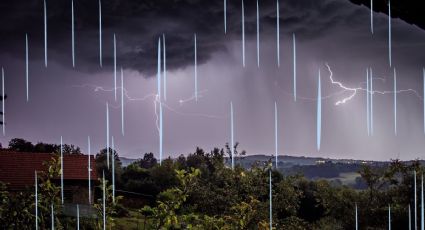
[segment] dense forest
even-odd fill
[[[355,229],[356,221],[356,205],[359,229],[388,229],[389,206],[391,210],[391,229],[407,229],[415,224],[414,219],[421,225],[421,176],[424,170],[419,161],[405,162],[394,160],[384,167],[374,167],[364,164],[358,171],[365,186],[365,189],[355,189],[342,185],[336,185],[325,180],[310,180],[299,174],[284,175],[275,168],[274,162],[257,163],[248,168],[238,165],[232,170],[226,163],[226,158],[231,151],[228,145],[223,148],[216,148],[208,152],[198,148],[193,153],[163,160],[160,165],[153,153],[147,153],[139,160],[125,167],[121,166],[117,152],[111,149],[115,157],[115,175],[117,195],[113,203],[111,195],[111,171],[106,166],[106,149],[101,150],[96,156],[98,176],[104,172],[107,179],[107,207],[106,212],[108,228],[115,229],[270,229],[270,203],[272,203],[272,217],[271,221],[273,229]],[[28,191],[13,195],[8,192],[7,185],[1,184],[0,189],[0,224],[7,229],[33,229],[35,221],[33,188],[28,188]],[[49,204],[53,203],[56,211],[55,224],[57,229],[76,229],[76,217],[61,215],[59,187],[50,181],[59,175],[59,167],[57,159],[53,158],[51,162],[46,162],[50,169],[42,176],[40,205],[42,210],[39,218],[41,229],[50,229]],[[81,229],[102,229],[102,202],[100,196],[93,205],[98,215],[81,217],[80,223]],[[414,209],[415,205],[414,175],[415,171],[418,179],[417,194],[417,213]],[[9,145],[10,149],[17,151],[16,140]],[[271,174],[272,202],[270,202],[269,179]],[[76,151],[69,151],[68,154],[82,154]],[[98,187],[102,195],[101,178]],[[234,152],[238,152],[236,144]]]

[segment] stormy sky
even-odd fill
[[[277,67],[276,52],[276,1],[260,0],[260,68],[256,65],[256,0],[245,0],[246,67],[242,67],[241,18],[241,1],[227,0],[227,34],[224,34],[223,15],[223,1],[179,0],[102,0],[102,34],[103,68],[99,64],[99,25],[97,0],[74,0],[75,26],[76,67],[72,68],[71,41],[71,0],[47,0],[48,68],[44,66],[43,0],[5,0],[0,3],[0,64],[5,69],[6,109],[6,136],[0,138],[4,147],[12,137],[21,137],[36,142],[58,143],[63,135],[64,142],[80,146],[85,153],[87,148],[87,136],[91,137],[93,154],[106,145],[106,101],[110,104],[111,133],[114,137],[119,155],[136,158],[147,152],[153,152],[158,156],[159,145],[154,102],[156,92],[157,44],[159,36],[165,35],[167,51],[167,100],[164,105],[164,157],[190,153],[198,146],[208,150],[219,147],[230,141],[230,101],[234,102],[235,140],[250,154],[274,154],[274,102],[278,102],[279,154],[381,160],[423,158],[424,138],[422,87],[422,73],[425,56],[425,34],[423,30],[398,18],[392,18],[392,68],[388,62],[388,15],[374,12],[374,35],[370,31],[370,10],[366,6],[354,4],[347,0],[280,0],[280,48],[281,66]],[[397,94],[397,137],[394,133],[393,94],[374,94],[374,137],[368,137],[366,122],[366,94],[361,90],[347,103],[336,106],[336,102],[352,94],[331,82],[326,64],[330,67],[334,79],[349,87],[365,87],[367,67],[373,68],[375,91],[393,91],[393,66],[397,72],[397,89],[410,91]],[[117,39],[117,66],[124,68],[125,108],[125,136],[121,134],[120,98],[114,100],[113,47],[114,32]],[[317,78],[319,69],[322,77],[322,149],[316,150],[316,112]],[[293,80],[292,37],[294,33],[297,40],[297,102],[293,101]],[[194,33],[197,37],[198,81],[199,101],[192,100],[194,92]],[[29,39],[29,102],[26,101],[25,75],[25,33]]]

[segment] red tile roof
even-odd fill
[[[34,182],[34,173],[36,169],[39,172],[46,170],[46,166],[43,165],[43,162],[49,162],[56,154],[42,153],[35,153],[15,152],[4,150],[0,150],[0,181],[8,184],[8,188],[13,189],[21,189],[27,186],[33,186]],[[64,155],[63,163],[64,165],[64,180],[88,180],[88,155]],[[93,156],[91,156],[91,177],[92,180],[97,180],[97,176],[95,168],[95,160]]]

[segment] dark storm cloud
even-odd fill
[[[154,74],[156,69],[157,38],[164,33],[166,37],[167,53],[167,68],[172,71],[193,64],[193,37],[196,32],[198,36],[198,63],[202,64],[209,60],[213,52],[226,51],[225,42],[231,40],[241,40],[241,1],[228,1],[228,34],[224,36],[223,25],[223,1],[180,0],[142,1],[118,0],[102,0],[104,70],[111,70],[113,58],[113,34],[116,33],[117,41],[118,64],[130,69],[136,70],[148,77]],[[0,50],[22,60],[24,56],[25,33],[29,33],[30,60],[43,58],[43,0],[8,0],[0,2],[0,19],[3,23],[1,31]],[[317,38],[338,24],[350,24],[355,22],[346,20],[356,18],[349,15],[356,15],[358,9],[346,8],[346,0],[307,1],[289,0],[280,2],[280,8],[282,37],[287,36],[294,32],[300,40]],[[75,0],[76,52],[76,60],[77,70],[87,72],[99,71],[98,10],[98,1],[94,0],[85,1]],[[49,61],[55,61],[71,69],[71,0],[47,0],[48,16],[48,43]],[[261,38],[275,34],[276,18],[276,1],[260,1],[260,20]],[[256,0],[245,0],[245,10],[247,39],[255,39],[256,27]]]

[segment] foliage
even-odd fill
[[[105,172],[105,177],[108,181],[112,181],[112,156],[114,156],[115,172],[115,183],[119,184],[121,180],[120,180],[122,172],[121,162],[120,160],[117,152],[111,148],[109,148],[109,165],[108,167],[107,154],[107,149],[105,148],[101,150],[96,155],[95,159],[96,163],[96,169],[97,175],[101,175]]]
[[[104,209],[103,204],[103,192],[105,192],[105,201],[106,207],[105,206],[106,223],[108,227],[109,228],[113,228],[115,225],[115,218],[117,215],[120,208],[119,203],[123,198],[122,196],[116,196],[114,197],[112,192],[113,188],[111,184],[109,185],[108,186],[108,182],[105,178],[104,182],[103,179],[99,178],[99,190],[101,191],[101,195],[100,197],[94,205],[95,210],[96,208],[98,218],[97,225],[97,229],[102,229],[103,225],[103,218],[104,214],[103,209]],[[105,191],[103,189],[103,183],[105,183]]]
[[[61,146],[57,144],[51,144],[40,142],[36,143],[35,145],[28,141],[24,139],[20,138],[14,138],[9,141],[9,148],[7,149],[19,152],[24,152],[45,153],[58,153],[60,152],[60,148]],[[82,154],[82,153],[79,147],[73,145],[63,144],[62,147],[63,154]]]
[[[222,149],[216,148],[209,152],[199,148],[186,156],[182,155],[175,159],[164,159],[160,165],[152,153],[147,153],[139,160],[123,168],[116,151],[110,150],[115,158],[116,184],[120,192],[126,192],[124,196],[117,196],[114,204],[112,200],[111,171],[106,164],[106,149],[101,150],[96,157],[98,176],[104,171],[106,180],[106,208],[108,227],[117,229],[142,227],[147,229],[269,229],[269,172],[272,178],[272,213],[273,229],[351,229],[354,225],[355,206],[357,205],[359,225],[362,229],[387,229],[388,204],[392,207],[392,229],[405,229],[408,224],[408,205],[413,206],[413,171],[416,171],[418,186],[424,169],[419,161],[407,162],[393,161],[386,165],[363,165],[359,170],[360,177],[357,182],[364,184],[365,189],[357,190],[323,180],[309,180],[298,174],[284,175],[276,169],[272,169],[270,163],[256,163],[248,167],[242,167],[239,159],[245,155],[245,151],[237,151],[238,143],[233,146],[236,159],[234,170],[229,167],[228,156],[230,152],[229,144]],[[32,191],[9,194],[6,185],[0,184],[0,224],[10,229],[26,229],[34,224],[34,196]],[[60,215],[60,190],[52,181],[60,175],[57,156],[48,165],[48,171],[39,174],[39,226],[48,226],[50,222],[50,205],[54,204],[57,214],[57,228],[68,228],[75,219]],[[93,205],[97,211],[97,223],[86,223],[93,228],[102,229],[103,223],[102,179],[100,181],[97,199]],[[129,204],[137,210],[136,215],[134,210],[128,213]]]

